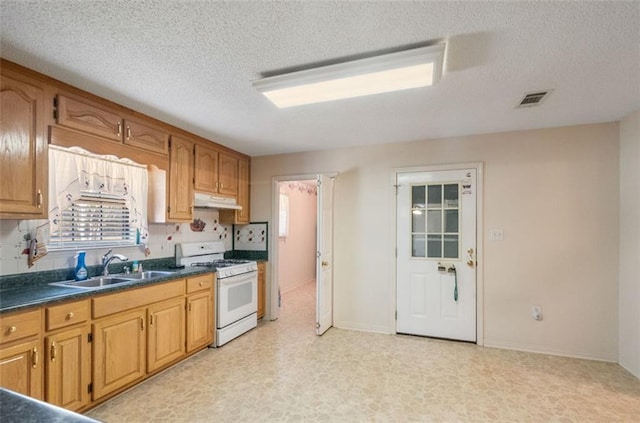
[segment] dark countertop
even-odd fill
[[[4,423],[38,423],[43,422],[54,423],[58,422],[73,423],[99,423],[99,421],[90,418],[38,400],[25,396],[0,387],[0,420]]]
[[[174,272],[169,275],[146,279],[136,280],[108,286],[97,289],[89,289],[54,286],[47,284],[50,282],[58,282],[57,280],[43,281],[38,284],[27,286],[22,286],[0,290],[0,313],[13,312],[31,307],[59,303],[75,299],[87,298],[93,296],[136,288],[200,274],[213,272],[211,268],[195,267],[191,267],[179,270],[163,268],[153,270],[162,270]]]

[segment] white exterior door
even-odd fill
[[[316,274],[316,286],[317,290],[316,297],[316,321],[317,335],[321,335],[329,329],[332,325],[332,318],[333,314],[332,310],[333,262],[332,250],[333,240],[333,187],[334,179],[325,175],[318,175],[317,218],[317,251]]]
[[[402,333],[476,342],[476,221],[477,169],[472,169],[397,173],[397,261],[396,265],[397,303],[397,332]]]

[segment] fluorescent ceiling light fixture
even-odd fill
[[[422,87],[431,86],[441,77],[445,43],[431,46],[419,48],[311,69],[269,77],[251,82],[253,86],[279,108],[283,108],[330,101]]]

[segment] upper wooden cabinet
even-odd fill
[[[219,183],[218,192],[223,195],[236,197],[238,193],[238,158],[235,156],[221,152],[219,155]]]
[[[193,217],[193,183],[194,167],[193,163],[194,159],[194,143],[189,140],[172,136],[170,146],[170,170],[169,175],[168,210],[167,215],[169,220],[176,221],[191,221]]]
[[[195,149],[195,165],[194,184],[195,190],[203,192],[231,197],[237,197],[239,187],[238,183],[239,167],[239,161],[238,157],[233,155],[202,144],[196,144]]]
[[[169,136],[168,132],[150,122],[128,117],[104,105],[82,98],[67,94],[59,94],[56,98],[54,105],[54,112],[56,119],[56,123],[60,126],[78,130],[116,142],[153,152],[166,155],[168,151]]]
[[[42,219],[47,217],[47,195],[48,189],[47,180],[47,145],[44,115],[44,94],[41,88],[23,80],[19,75],[3,70],[1,77],[0,102],[0,181],[0,218]]]
[[[90,100],[64,95],[58,95],[54,104],[55,109],[56,123],[62,126],[87,132],[117,142],[121,142],[123,133],[123,119],[121,115],[97,103],[91,102]]]
[[[167,132],[153,125],[136,120],[129,119],[125,119],[124,144],[163,154],[168,154],[169,135]]]
[[[250,182],[250,163],[248,159],[238,159],[238,183],[237,204],[243,207],[239,210],[220,210],[219,213],[220,222],[224,224],[248,224],[250,221],[249,180]]]
[[[194,185],[195,190],[214,194],[218,193],[218,187],[219,183],[218,178],[218,169],[219,153],[216,149],[200,144],[195,144],[195,162]]]

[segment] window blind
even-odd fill
[[[130,245],[136,245],[136,235],[130,221],[130,212],[124,199],[100,195],[83,194],[61,213],[61,218],[58,224],[59,230],[51,234],[49,248],[79,248]]]

